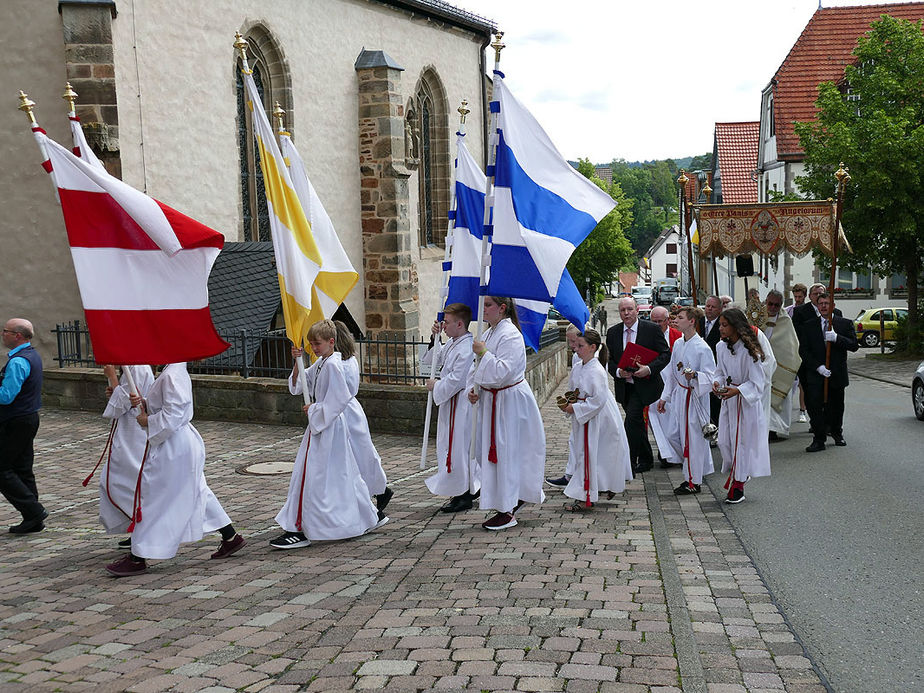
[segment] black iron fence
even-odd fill
[[[291,343],[282,330],[268,332],[242,329],[231,331],[219,331],[219,335],[231,346],[221,354],[188,365],[189,372],[204,374],[239,375],[245,378],[256,377],[285,378],[292,370]],[[427,347],[428,339],[407,340],[396,335],[381,335],[374,339],[357,340],[357,356],[363,381],[390,384],[422,384],[428,376],[421,373],[419,357],[422,349]],[[57,325],[52,332],[56,335],[57,347],[56,361],[59,367],[75,366],[96,367],[87,327],[78,320]],[[543,331],[540,340],[540,350],[559,340],[561,331],[555,326]]]

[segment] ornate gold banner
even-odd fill
[[[770,203],[706,205],[694,205],[700,244],[699,248],[700,256],[723,256],[755,253],[774,254],[784,249],[798,256],[803,256],[816,247],[827,255],[832,255],[832,230],[835,224],[835,204],[833,200]],[[845,241],[842,231],[841,242]]]

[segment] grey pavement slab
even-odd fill
[[[710,493],[679,500],[670,492],[676,481],[663,469],[647,473],[620,495],[586,513],[565,513],[562,493],[549,488],[546,504],[521,509],[517,528],[489,533],[479,527],[487,513],[476,510],[454,515],[437,512],[443,500],[431,496],[422,482],[432,470],[419,471],[419,438],[381,435],[374,437],[396,495],[387,510],[392,522],[363,537],[282,552],[271,550],[267,542],[280,532],[273,519],[285,497],[289,475],[252,476],[237,470],[255,462],[291,462],[303,431],[294,427],[214,422],[196,423],[207,445],[207,480],[249,544],[227,561],[208,560],[219,538],[183,546],[175,559],[150,562],[149,573],[119,580],[106,575],[104,565],[118,556],[117,537],[105,535],[97,521],[97,486],[80,486],[104,445],[109,428],[97,414],[45,410],[37,442],[36,472],[42,499],[51,513],[46,531],[26,537],[0,536],[0,691],[130,691],[463,690],[608,691],[753,690],[820,691],[825,689]],[[547,474],[558,476],[566,463],[568,424],[551,400],[542,407],[548,437]],[[10,506],[0,503],[0,524],[18,521]]]

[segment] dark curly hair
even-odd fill
[[[728,308],[720,313],[720,318],[724,318],[728,324],[735,332],[755,362],[765,360],[765,356],[757,338],[742,310],[737,308]]]

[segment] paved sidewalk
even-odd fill
[[[436,512],[442,501],[429,495],[418,467],[418,438],[376,436],[396,496],[389,507],[390,524],[364,537],[284,552],[270,550],[267,541],[279,532],[272,519],[285,498],[289,475],[259,476],[239,474],[237,468],[260,461],[292,461],[302,432],[292,427],[204,422],[197,424],[206,442],[209,483],[249,543],[238,555],[223,561],[208,560],[219,539],[183,546],[176,559],[152,562],[148,574],[124,579],[109,578],[102,567],[118,555],[116,541],[98,528],[95,479],[87,489],[80,485],[105,442],[109,427],[95,414],[46,410],[39,433],[36,470],[42,499],[51,512],[46,532],[28,537],[0,536],[0,691],[325,691],[348,690],[602,691],[817,692],[825,690],[716,502],[709,492],[679,500],[670,490],[679,483],[679,472],[656,470],[631,483],[623,495],[583,515],[562,511],[564,497],[554,489],[542,507],[525,506],[514,529],[491,534],[477,526],[487,515],[477,510],[452,516]],[[558,474],[566,461],[568,424],[551,401],[542,408],[548,431],[547,473]],[[18,521],[6,503],[0,504],[0,526]]]
[[[857,375],[899,385],[910,389],[913,376],[922,359],[900,360],[882,360],[866,357],[879,355],[879,349],[866,349],[862,348],[857,352],[848,355],[848,370],[851,375]]]

